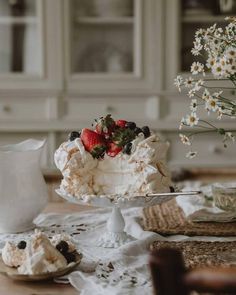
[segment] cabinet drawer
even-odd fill
[[[50,115],[50,101],[49,99],[41,98],[34,99],[26,98],[1,98],[0,101],[0,120],[4,120],[4,121],[8,120],[12,121],[27,120],[40,120],[49,119]]]
[[[236,166],[236,145],[230,142],[228,143],[228,147],[224,148],[222,141],[222,137],[216,134],[206,134],[195,137],[193,145],[193,151],[197,151],[198,153],[196,157],[192,159],[186,158],[186,154],[189,150],[189,146],[183,145],[180,140],[178,134],[168,133],[165,137],[170,141],[169,160],[170,165],[177,166],[189,166],[202,167]]]
[[[92,122],[90,121],[101,116],[109,113],[117,119],[122,118],[139,122],[148,122],[157,120],[159,117],[159,98],[155,96],[151,97],[140,97],[136,98],[132,97],[112,98],[88,98],[84,99],[78,98],[77,99],[73,98],[69,99],[67,103],[67,112],[65,116],[65,120],[78,120]]]

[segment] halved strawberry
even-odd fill
[[[95,158],[99,158],[103,156],[107,148],[107,146],[104,137],[96,133],[95,131],[86,128],[82,130],[81,135],[81,140],[86,150],[91,153],[91,155]]]
[[[110,135],[115,128],[115,122],[109,113],[106,117],[102,117],[98,120],[95,122],[97,122],[95,128],[96,132],[101,135]]]
[[[125,128],[126,126],[127,121],[125,120],[118,120],[115,122],[117,127],[118,126],[121,128]]]
[[[122,151],[122,148],[116,145],[115,143],[112,142],[108,143],[108,145],[107,154],[111,157],[115,157],[116,155]]]

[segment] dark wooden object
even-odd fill
[[[150,261],[150,265],[154,289],[154,293],[160,295],[189,295],[191,291],[204,292],[211,292],[215,294],[236,294],[236,268],[210,268],[187,270],[184,265],[182,254],[176,249],[164,248],[151,253]]]

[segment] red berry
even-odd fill
[[[127,121],[123,120],[117,120],[116,122],[116,126],[119,126],[121,128],[125,128],[126,126]]]
[[[81,135],[81,140],[86,150],[91,153],[94,158],[98,158],[103,156],[106,149],[107,148],[106,143],[104,137],[92,130],[86,128],[82,130]]]
[[[117,146],[115,143],[112,142],[108,143],[108,145],[107,153],[110,157],[114,157],[119,153],[122,151],[122,147]]]

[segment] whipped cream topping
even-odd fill
[[[49,272],[53,272],[66,267],[67,266],[67,262],[63,255],[53,246],[47,236],[41,232],[37,232],[27,243],[27,246],[25,250],[25,259],[18,269],[19,274],[39,274]]]
[[[120,153],[115,157],[109,157],[106,153],[104,159],[98,160],[93,158],[85,149],[79,137],[73,141],[69,141],[62,143],[60,147],[56,150],[54,157],[55,163],[58,169],[62,172],[63,178],[60,186],[60,190],[65,193],[72,195],[78,198],[84,198],[88,195],[121,195],[132,196],[154,192],[168,192],[171,183],[170,179],[170,175],[165,161],[169,143],[162,142],[158,136],[153,134],[149,137],[145,139],[142,133],[132,141],[132,150],[131,155]]]
[[[41,232],[36,230],[34,235],[28,240],[25,249],[19,249],[15,244],[11,242],[7,242],[2,250],[2,259],[5,264],[10,267],[15,267],[20,274],[40,274],[50,272],[54,272],[61,269],[65,268],[68,264],[66,259],[56,248],[60,241],[66,241],[69,247],[68,253],[76,251],[76,248],[70,236],[66,234],[58,234],[54,236],[50,241],[46,235]]]
[[[19,249],[17,246],[10,242],[6,242],[6,243],[3,249],[2,250],[2,259],[5,264],[10,267],[17,267],[21,265],[25,259],[25,252],[23,249]]]

